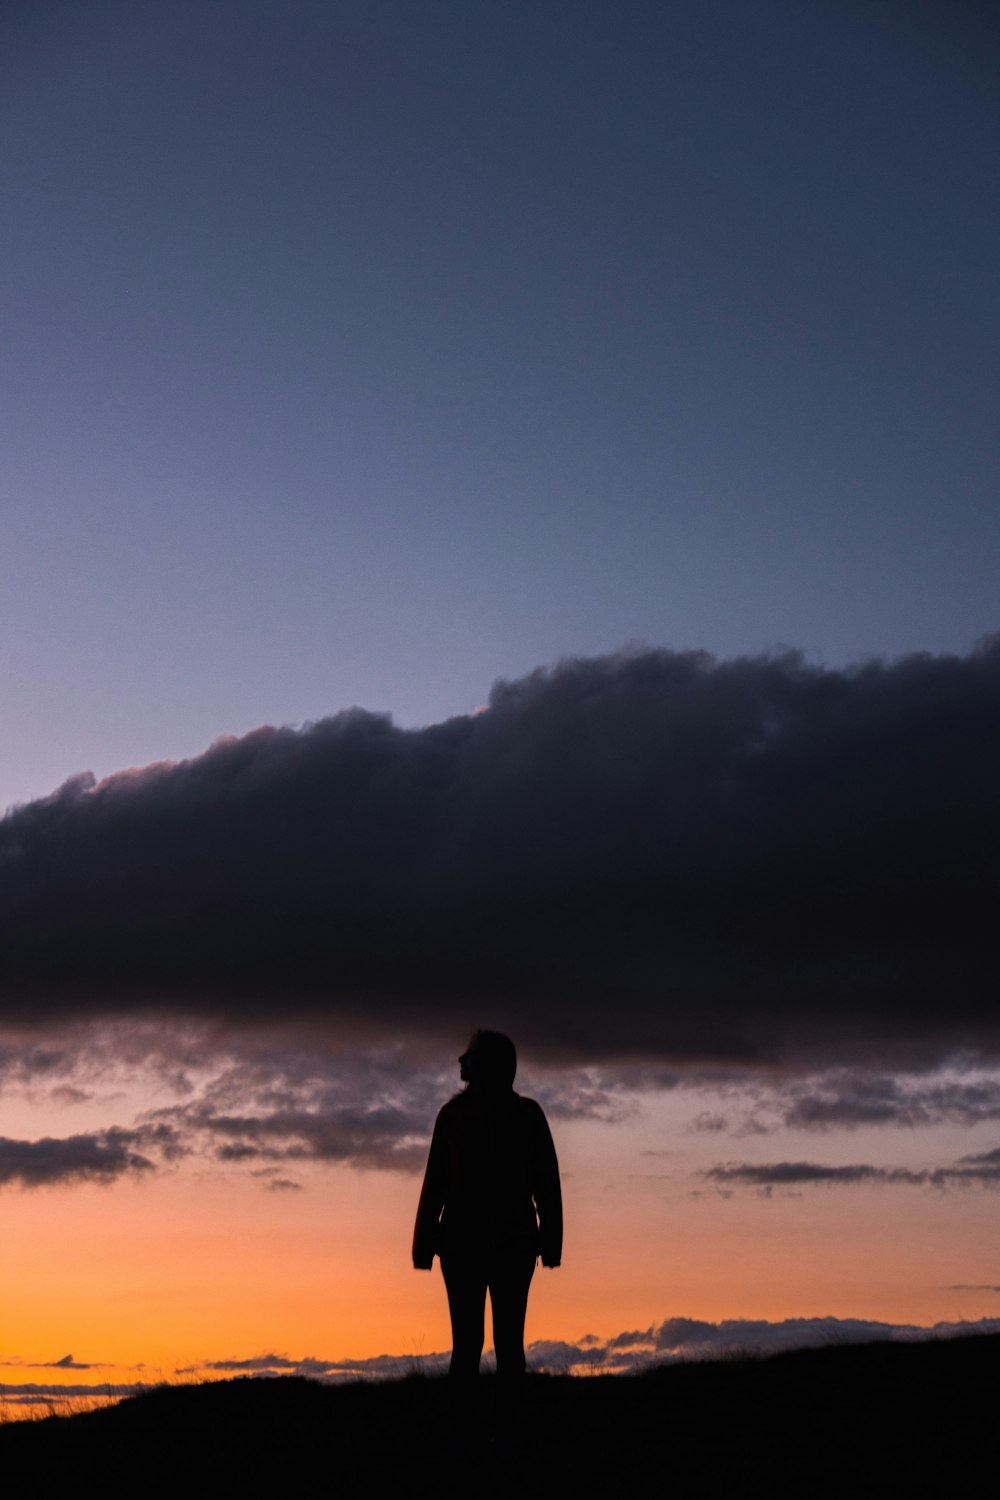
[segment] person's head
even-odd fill
[[[468,1049],[460,1058],[460,1076],[465,1083],[495,1088],[512,1088],[517,1068],[517,1054],[513,1042],[504,1034],[488,1030],[480,1030],[473,1033]]]

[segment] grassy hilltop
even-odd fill
[[[993,1470],[1000,1336],[981,1335],[915,1344],[887,1343],[792,1352],[775,1357],[673,1365],[636,1376],[530,1377],[514,1432],[497,1431],[494,1380],[483,1378],[479,1413],[471,1425],[456,1422],[446,1380],[415,1377],[397,1382],[325,1386],[299,1378],[246,1379],[158,1390],[101,1411],[10,1425],[0,1431],[0,1469],[10,1485],[30,1478],[33,1493],[88,1479],[110,1495],[153,1483],[188,1494],[294,1493],[298,1490],[383,1496],[616,1494],[641,1484],[686,1497],[847,1497],[925,1495],[961,1497],[991,1488],[983,1472]]]

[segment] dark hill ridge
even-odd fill
[[[993,1490],[987,1478],[994,1469],[1000,1335],[982,1335],[938,1341],[872,1344],[657,1368],[639,1376],[529,1376],[521,1416],[511,1434],[496,1431],[495,1381],[483,1378],[481,1409],[473,1431],[462,1431],[454,1416],[446,1380],[415,1377],[397,1382],[325,1386],[297,1377],[239,1380],[159,1390],[94,1413],[10,1425],[0,1430],[0,1469],[9,1485],[30,1480],[32,1493],[51,1494],[56,1484],[98,1483],[105,1494],[149,1487],[172,1494],[285,1494],[316,1489],[381,1496],[627,1494],[630,1486],[653,1486],[686,1497],[846,1497],[924,1495],[959,1497]]]

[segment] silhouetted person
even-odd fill
[[[490,1294],[498,1377],[511,1396],[519,1387],[525,1371],[524,1329],[528,1292],[538,1256],[547,1268],[560,1265],[563,1227],[558,1161],[542,1107],[512,1090],[517,1064],[515,1045],[501,1033],[477,1030],[459,1063],[466,1089],[445,1104],[437,1117],[418,1209],[413,1242],[413,1262],[416,1269],[431,1270],[434,1254],[439,1254],[449,1302],[453,1342],[450,1375],[469,1391],[477,1374],[484,1341],[484,1315],[487,1290]]]

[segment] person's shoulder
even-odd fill
[[[460,1117],[468,1110],[468,1099],[465,1093],[456,1093],[441,1106],[437,1118],[438,1123],[446,1124],[451,1120]]]
[[[540,1104],[534,1099],[516,1093],[512,1096],[516,1102],[516,1107],[524,1119],[533,1123],[545,1122],[545,1114]]]

